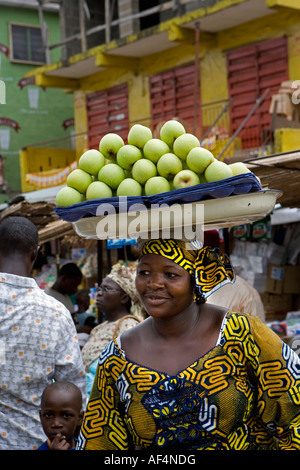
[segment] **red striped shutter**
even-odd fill
[[[243,148],[257,147],[263,145],[266,133],[270,130],[271,124],[271,117],[269,110],[272,95],[277,93],[283,80],[288,80],[288,68],[287,37],[282,37],[238,49],[227,53],[228,81],[229,95],[233,100],[231,107],[231,133],[234,133],[254,106],[258,98],[270,87],[270,92],[262,104],[246,124],[244,129],[239,135],[242,140]]]
[[[194,124],[195,102],[195,67],[194,64],[176,68],[150,77],[150,91],[152,122],[153,130],[159,123],[176,117],[190,125],[192,130]],[[197,110],[197,126],[199,126],[200,98],[199,99],[199,106]],[[197,95],[200,97],[200,90]]]
[[[120,135],[126,141],[129,129],[128,106],[128,88],[126,83],[121,85],[105,90],[87,94],[86,99],[88,130],[88,147],[98,149],[101,137],[110,132],[114,132]]]

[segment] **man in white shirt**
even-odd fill
[[[86,402],[86,378],[74,323],[69,312],[64,305],[42,291],[30,274],[38,252],[38,233],[36,228],[28,219],[21,217],[9,217],[0,224],[0,379],[0,450],[35,450],[45,439],[39,416],[40,399],[44,388],[53,381],[66,381],[73,382],[81,389],[84,402]]]

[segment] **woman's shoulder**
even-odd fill
[[[224,320],[223,327],[223,334],[226,338],[237,339],[245,340],[246,336],[251,336],[255,342],[264,342],[268,338],[271,342],[277,342],[281,340],[258,316],[245,313],[235,312],[229,311],[226,316]]]

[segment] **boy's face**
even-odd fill
[[[74,433],[77,427],[81,425],[83,414],[80,401],[75,393],[71,395],[69,391],[62,389],[49,389],[44,395],[42,406],[40,412],[40,417],[42,426],[47,437],[52,441],[56,435],[60,433],[65,437],[67,442],[72,445]]]

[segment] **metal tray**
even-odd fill
[[[252,222],[262,219],[273,210],[277,200],[283,192],[270,189],[263,189],[256,192],[193,202],[145,210],[124,212],[99,216],[90,216],[84,217],[72,223],[77,235],[87,239],[98,239],[102,240],[132,238],[143,239],[164,236],[192,240],[194,234],[203,230],[230,227]]]

